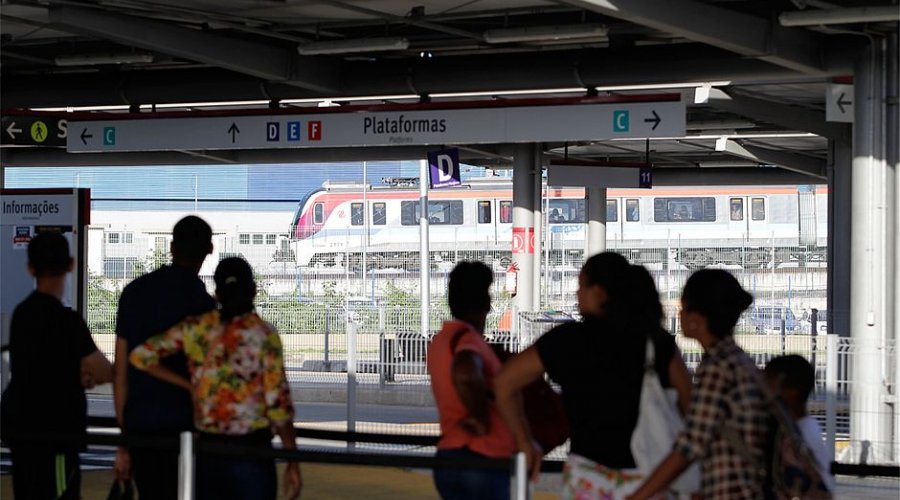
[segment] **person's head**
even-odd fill
[[[173,257],[173,264],[199,269],[205,259],[212,251],[212,231],[210,226],[201,218],[191,215],[183,218],[177,222],[173,229],[172,236],[171,250]]]
[[[731,274],[723,270],[713,270],[707,269],[694,272],[687,281],[682,292],[680,313],[682,328],[686,336],[694,339],[709,335],[714,339],[722,339],[732,335],[733,329],[742,313],[749,307],[753,300],[752,296],[746,292]]]
[[[222,319],[226,321],[232,318],[253,310],[253,303],[256,293],[256,287],[251,266],[244,259],[237,257],[232,257],[221,260],[214,273],[214,279],[216,287],[215,294],[221,306],[220,312]]]
[[[58,278],[64,276],[73,269],[74,262],[69,252],[69,243],[61,233],[41,233],[33,237],[27,248],[29,272],[37,279]]]
[[[579,310],[583,317],[605,317],[610,302],[618,293],[629,271],[629,265],[626,259],[620,255],[612,252],[603,252],[589,258],[583,266],[579,275],[579,285],[577,293]]]
[[[660,329],[663,317],[663,311],[655,281],[646,268],[640,265],[631,265],[628,269],[623,289],[625,294],[619,302],[621,308],[625,313],[625,325],[647,334]]]
[[[784,402],[790,411],[797,417],[804,416],[806,403],[814,388],[815,380],[815,374],[812,366],[804,357],[797,355],[785,355],[770,360],[765,369],[765,376],[771,391]]]
[[[490,288],[493,282],[493,273],[490,268],[481,262],[464,261],[457,264],[449,275],[448,292],[448,304],[453,317],[467,322],[483,331],[486,316],[491,311],[491,303]]]

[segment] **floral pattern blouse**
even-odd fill
[[[140,370],[160,363],[160,358],[178,352],[184,352],[188,360],[195,404],[195,426],[200,431],[220,434],[241,435],[293,420],[294,413],[283,365],[282,346],[277,331],[254,312],[238,316],[223,324],[218,311],[211,312],[185,320],[162,334],[154,336],[132,351],[129,361]]]

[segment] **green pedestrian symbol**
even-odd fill
[[[47,126],[44,122],[40,121],[35,121],[30,128],[30,135],[34,142],[39,143],[43,143],[47,138],[48,134],[48,130]]]

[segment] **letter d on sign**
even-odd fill
[[[447,154],[440,154],[438,157],[438,165],[439,175],[438,173],[439,182],[443,183],[449,181],[454,178],[454,165],[453,158]]]

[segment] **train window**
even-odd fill
[[[766,216],[765,209],[765,203],[764,198],[752,198],[751,203],[751,216],[753,221],[760,221],[765,220]]]
[[[551,199],[549,203],[549,213],[548,215],[550,223],[585,223],[585,205],[583,199]]]
[[[267,234],[266,237],[266,244],[269,245],[275,245],[277,241],[277,235],[275,234]]]
[[[607,222],[618,222],[618,200],[607,200],[607,208],[606,206],[607,214]]]
[[[512,223],[512,202],[508,200],[503,200],[499,202],[499,215],[500,223]]]
[[[428,213],[429,224],[436,225],[463,225],[463,204],[461,200],[449,200],[447,201],[429,201],[428,206]],[[418,225],[419,213],[419,201],[403,201],[401,204],[401,225]]]
[[[262,234],[253,234],[252,236],[252,240],[254,245],[259,245],[263,244],[264,239],[264,235]]]
[[[710,197],[696,198],[654,198],[654,220],[657,222],[714,222],[716,219],[715,198]]]
[[[625,203],[626,207],[626,221],[631,222],[635,222],[640,221],[640,208],[639,199],[627,199]]]
[[[730,198],[730,221],[744,221],[744,200],[741,198]]]
[[[314,224],[320,224],[324,223],[324,206],[321,202],[314,205],[314,221],[313,219]]]
[[[383,202],[379,202],[377,203],[373,203],[372,208],[372,223],[375,225],[386,225],[386,204]]]
[[[364,224],[364,216],[363,203],[351,203],[351,215],[350,219],[351,225],[356,226],[360,226]]]
[[[240,235],[239,233],[239,244],[244,245],[246,245],[250,244],[250,234],[245,233],[241,233]]]
[[[492,212],[491,214],[492,205],[490,201],[478,201],[477,216],[478,214],[478,223],[487,224],[492,223]]]

